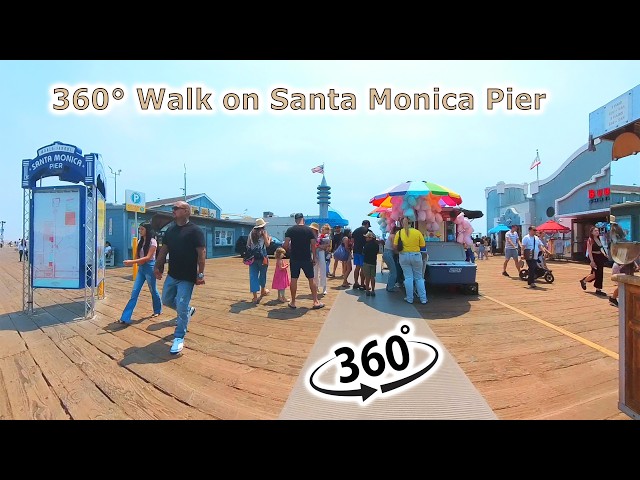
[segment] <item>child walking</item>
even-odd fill
[[[379,245],[373,232],[369,231],[365,235],[365,244],[363,250],[364,261],[362,269],[364,273],[364,284],[366,291],[365,296],[375,296],[375,281],[377,265],[377,258],[379,251]]]
[[[275,252],[276,265],[272,283],[272,289],[278,290],[278,301],[282,303],[289,302],[285,295],[286,290],[290,287],[290,278],[288,269],[289,265],[284,258],[286,251],[283,247],[278,247]]]

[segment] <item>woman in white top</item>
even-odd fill
[[[153,313],[152,317],[157,317],[162,311],[162,305],[159,293],[156,284],[156,278],[153,271],[155,264],[157,245],[156,235],[149,223],[144,223],[138,228],[139,235],[136,252],[133,260],[124,260],[124,266],[138,265],[138,269],[130,298],[119,320],[121,323],[130,324],[133,311],[136,305],[141,290],[146,280],[148,284],[152,299],[153,309]]]

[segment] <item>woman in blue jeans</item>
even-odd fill
[[[152,317],[157,317],[162,311],[162,306],[160,296],[156,284],[156,278],[154,274],[155,258],[157,247],[157,242],[155,233],[149,223],[143,223],[138,230],[139,236],[134,260],[124,260],[124,266],[138,265],[138,269],[130,299],[127,304],[120,318],[120,323],[130,324],[133,311],[137,303],[138,298],[145,281],[147,282],[152,299],[153,309],[153,313]]]
[[[258,218],[254,227],[248,237],[247,244],[247,250],[257,247],[261,251],[262,258],[256,259],[249,267],[250,290],[253,295],[252,303],[258,304],[262,297],[268,295],[269,291],[266,287],[268,263],[267,247],[271,244],[271,238],[265,227],[267,223],[262,218]],[[260,291],[260,296],[257,295]]]
[[[395,225],[387,237],[385,242],[385,246],[383,252],[383,259],[388,268],[389,272],[386,288],[387,292],[393,292],[398,290],[396,284],[398,277],[398,270],[394,254],[394,237],[400,229],[401,227]]]

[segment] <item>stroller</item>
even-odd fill
[[[554,279],[554,276],[552,272],[547,266],[543,256],[539,254],[535,271],[535,279],[543,278],[546,283],[553,283]],[[526,281],[528,280],[529,272],[528,268],[524,268],[519,271],[519,276],[521,280]]]

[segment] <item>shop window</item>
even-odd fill
[[[234,230],[230,229],[216,228],[214,234],[214,246],[234,246]]]

